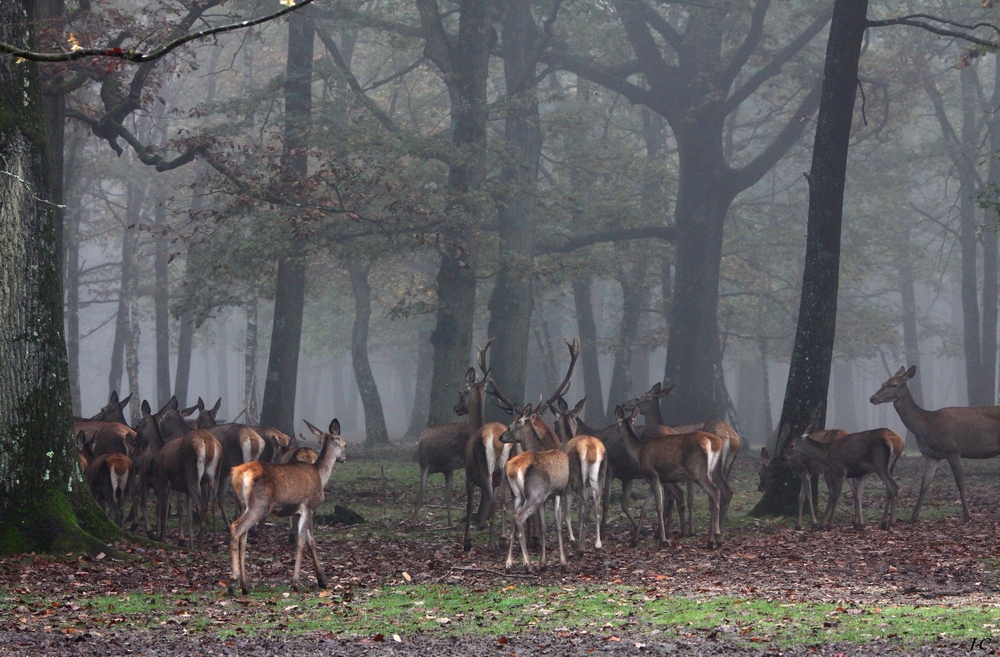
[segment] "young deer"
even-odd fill
[[[306,545],[309,545],[318,583],[324,589],[327,584],[318,556],[312,529],[313,512],[324,500],[324,488],[331,474],[335,462],[346,462],[346,442],[341,438],[339,420],[333,419],[326,434],[307,423],[311,430],[321,436],[322,449],[316,464],[297,462],[282,464],[252,462],[238,466],[231,471],[231,479],[234,493],[245,511],[230,527],[230,546],[232,562],[232,577],[228,585],[229,593],[234,595],[237,582],[244,594],[250,593],[246,570],[246,544],[248,531],[270,513],[282,517],[299,514],[298,534],[293,581],[294,590],[299,591],[302,554]]]
[[[874,472],[882,481],[886,489],[886,498],[881,525],[882,530],[889,530],[895,522],[898,487],[891,474],[903,448],[903,440],[895,432],[882,428],[842,436],[832,441],[813,440],[809,432],[789,444],[787,451],[789,459],[801,459],[816,462],[830,475],[828,482],[829,494],[823,525],[826,530],[831,529],[836,506],[845,478],[849,478],[854,498],[854,529],[862,529],[864,524],[862,507],[863,477]]]
[[[185,516],[187,521],[189,549],[193,549],[193,528],[192,505],[197,503],[199,518],[199,548],[203,547],[207,515],[216,496],[222,451],[222,446],[209,431],[196,429],[179,438],[175,438],[166,443],[155,456],[153,467],[153,483],[157,501],[159,527],[158,534],[160,541],[164,538],[169,505],[169,494],[171,490],[186,494],[186,505]],[[213,543],[216,536],[216,524],[213,510]]]
[[[608,463],[605,445],[598,438],[580,431],[579,415],[587,399],[582,399],[572,410],[561,396],[557,401],[557,405],[551,409],[555,418],[554,429],[562,444],[562,449],[569,456],[570,478],[570,488],[566,494],[566,508],[567,528],[571,541],[577,541],[577,550],[582,553],[585,523],[592,504],[596,515],[595,530],[596,536],[595,549],[602,549],[601,528],[602,521],[601,498],[606,480]],[[578,511],[579,529],[579,539],[574,538],[570,516],[574,492],[580,498],[580,507]]]
[[[910,394],[907,383],[916,374],[916,367],[912,366],[907,370],[901,367],[870,399],[872,404],[892,402],[903,423],[915,436],[918,448],[925,459],[925,466],[919,495],[910,522],[917,522],[922,502],[941,460],[947,460],[952,470],[961,498],[964,522],[969,522],[971,515],[965,493],[965,483],[961,458],[988,459],[1000,455],[1000,407],[951,407],[930,411],[920,408]]]
[[[133,465],[131,459],[123,454],[114,453],[95,456],[84,432],[80,431],[78,435],[79,459],[84,478],[96,501],[108,509],[113,520],[119,527],[123,526],[123,510],[125,499],[130,487]]]
[[[566,562],[562,537],[562,497],[569,483],[569,456],[559,449],[545,449],[555,443],[558,447],[558,439],[533,410],[529,403],[499,438],[504,444],[519,444],[525,451],[509,459],[504,470],[514,498],[514,515],[505,568],[510,569],[513,565],[513,554],[515,535],[519,540],[525,568],[529,573],[531,569],[526,542],[526,521],[537,512],[541,522],[541,567],[547,566],[546,541],[546,525],[544,505],[549,499],[554,499],[555,516],[560,563],[565,566]]]
[[[795,530],[802,530],[803,505],[808,501],[812,530],[818,527],[812,491],[812,479],[821,473],[825,475],[828,491],[832,485],[830,475],[816,462],[797,455],[790,455],[786,447],[781,458],[772,460],[767,448],[762,448],[761,453],[762,466],[759,472],[759,481],[758,492],[764,492],[770,487],[782,471],[783,466],[787,465],[800,479],[800,488],[798,504],[798,514]],[[830,443],[848,434],[842,430],[827,430],[811,433],[811,438],[820,442]],[[779,437],[778,442],[780,445],[788,434],[787,426]]]
[[[714,480],[716,467],[720,467],[723,454],[723,440],[716,435],[701,431],[684,434],[652,434],[641,440],[634,425],[639,409],[635,408],[630,416],[626,416],[621,406],[617,406],[615,412],[623,440],[633,459],[639,464],[639,468],[650,487],[651,493],[644,502],[631,544],[637,545],[640,530],[651,500],[655,502],[659,525],[660,542],[665,544],[667,533],[664,523],[664,499],[663,484],[675,484],[692,481],[699,485],[708,495],[710,514],[709,547],[721,547],[720,516],[720,491]]]

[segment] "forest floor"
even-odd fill
[[[787,520],[757,520],[746,515],[758,498],[756,464],[751,456],[741,455],[734,477],[735,494],[723,549],[705,549],[705,496],[697,494],[696,537],[676,540],[662,549],[649,532],[636,549],[628,546],[628,524],[614,499],[604,551],[594,551],[591,529],[585,554],[577,555],[567,546],[568,565],[530,574],[503,571],[504,554],[485,550],[486,531],[475,533],[476,546],[468,554],[461,549],[464,479],[457,475],[452,529],[446,528],[438,474],[417,528],[407,528],[418,483],[418,466],[399,452],[365,453],[351,445],[348,463],[336,465],[321,515],[338,503],[360,512],[367,521],[359,526],[317,526],[320,555],[330,586],[319,591],[305,559],[303,581],[312,586],[299,595],[289,589],[294,553],[287,541],[287,525],[275,518],[247,552],[252,594],[233,597],[226,594],[230,565],[227,535],[221,530],[213,551],[122,543],[99,555],[21,556],[0,560],[0,655],[273,655],[440,654],[445,655],[696,654],[795,655],[956,654],[969,651],[1000,654],[1000,461],[965,462],[973,522],[961,524],[957,490],[948,468],[940,468],[918,525],[902,523],[890,532],[877,529],[884,495],[874,477],[868,484],[866,529],[857,532],[850,526],[851,494],[843,496],[833,532],[794,531]],[[901,486],[900,519],[908,520],[919,485],[922,458],[902,458],[895,475]],[[550,524],[550,557],[559,558]],[[175,526],[167,541],[178,541]]]

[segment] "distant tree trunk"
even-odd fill
[[[499,270],[489,305],[490,315],[488,334],[495,337],[491,358],[504,365],[494,370],[493,377],[501,389],[515,402],[523,404],[528,354],[529,332],[532,313],[532,288],[537,176],[542,143],[535,71],[536,27],[530,11],[531,3],[526,0],[509,0],[502,23],[504,74],[508,96],[504,126],[505,149],[501,177],[501,190],[496,199],[500,241]],[[486,412],[488,420],[507,421],[506,414],[491,403]]]
[[[614,406],[627,400],[631,386],[629,376],[633,345],[638,333],[641,314],[646,305],[647,297],[646,276],[648,268],[644,253],[631,251],[630,263],[623,266],[619,278],[622,294],[623,311],[621,323],[616,341],[615,357],[606,416],[610,418],[614,413]]]
[[[304,306],[304,293],[306,273],[303,238],[295,235],[291,240],[291,254],[279,259],[276,281],[274,314],[265,388],[261,412],[261,425],[275,427],[289,435],[293,435],[297,378]],[[311,20],[302,12],[294,12],[288,18],[289,32],[284,92],[285,98],[285,118],[283,163],[291,178],[298,179],[308,175],[308,150],[311,121],[314,30]]]
[[[367,447],[389,443],[383,409],[377,386],[370,365],[368,353],[368,337],[371,312],[371,290],[368,280],[369,264],[358,260],[352,260],[347,263],[355,302],[355,315],[352,332],[352,364],[364,411]]]
[[[739,364],[738,387],[738,409],[745,433],[743,436],[746,440],[766,444],[770,436],[771,428],[767,423],[763,383],[764,375],[760,361],[748,360],[741,360]]]
[[[226,318],[219,317],[216,337],[216,346],[218,393],[223,401],[220,411],[220,417],[233,417],[229,386],[229,343],[228,322]]]
[[[245,304],[246,320],[246,336],[244,356],[244,405],[247,423],[251,425],[259,425],[259,419],[257,401],[257,356],[258,300],[255,288],[251,287]]]
[[[486,172],[487,121],[488,115],[487,81],[490,56],[497,39],[491,23],[494,17],[495,2],[488,0],[461,0],[457,36],[448,35],[443,26],[437,0],[423,0],[416,2],[426,39],[424,53],[439,69],[449,92],[453,154],[449,169],[447,214],[455,226],[448,231],[449,242],[443,248],[436,283],[438,302],[437,321],[432,336],[434,366],[430,402],[430,424],[453,421],[454,387],[460,383],[469,364],[475,306],[477,261],[472,230],[464,230],[460,227],[478,228],[484,209],[477,197]]]
[[[0,136],[3,170],[14,175],[0,175],[0,289],[4,289],[4,312],[0,318],[0,464],[0,551],[7,553],[86,551],[102,545],[78,526],[77,518],[100,517],[95,504],[85,491],[78,470],[71,420],[71,403],[63,337],[62,294],[56,238],[56,216],[52,211],[47,181],[45,119],[37,66],[29,62],[16,63],[12,57],[1,57],[0,66]],[[0,41],[26,48],[35,43],[30,22],[36,17],[37,5],[30,1],[0,3]]]
[[[126,348],[130,351],[137,339],[132,337],[134,331],[132,318],[133,301],[138,291],[138,277],[136,260],[139,229],[138,225],[145,196],[145,185],[138,182],[134,173],[130,173],[126,191],[125,225],[123,230],[117,316],[112,348],[109,378],[109,392],[123,392],[121,386]]]
[[[170,372],[169,293],[169,272],[168,268],[169,246],[166,236],[166,197],[162,190],[155,201],[154,218],[155,231],[154,236],[154,291],[153,295],[156,351],[156,384],[158,407],[162,407],[171,397]]]
[[[80,298],[80,270],[79,255],[80,233],[80,213],[79,204],[75,203],[70,211],[65,213],[64,238],[64,246],[65,254],[63,274],[66,315],[66,339],[70,390],[74,416],[80,416],[82,412],[81,403],[80,374],[80,327],[79,320]],[[67,181],[67,190],[76,188]],[[75,157],[69,170],[74,171]],[[74,154],[83,148],[73,149]],[[78,145],[78,140],[74,140],[74,145]]]
[[[855,380],[853,362],[847,361],[835,364],[832,368],[833,393],[836,417],[833,425],[828,428],[839,429],[852,433],[860,429],[858,422],[855,403],[859,398],[855,386]]]
[[[991,210],[987,210],[983,223],[988,227],[983,232],[984,261],[983,266],[983,317],[982,340],[983,350],[982,363],[985,387],[983,397],[986,405],[997,405],[997,353],[998,293],[998,274],[998,235],[993,223],[995,215]],[[994,70],[994,85],[987,118],[990,143],[989,172],[989,180],[994,183],[1000,183],[1000,161],[996,158],[1000,150],[1000,121],[995,110],[1000,104],[1000,65],[995,65]]]
[[[174,386],[174,393],[181,407],[187,406],[187,400],[193,345],[194,326],[193,311],[185,307],[180,316],[179,323],[176,370]],[[189,263],[194,254],[194,250],[189,247],[187,259],[185,280],[188,272],[194,270]]]
[[[584,410],[586,423],[594,427],[602,427],[606,419],[597,345],[597,332],[592,300],[592,276],[584,275],[573,280],[573,290],[578,331],[581,341],[581,358],[583,369],[585,394],[588,400]]]
[[[411,439],[418,437],[427,426],[429,403],[429,394],[433,365],[433,348],[430,342],[430,331],[419,331],[417,335],[417,353],[413,405],[410,422],[405,437]]]
[[[917,365],[916,375],[908,384],[911,394],[918,405],[923,406],[922,383],[918,333],[917,326],[917,315],[914,276],[911,259],[913,258],[909,227],[904,226],[900,229],[897,245],[895,261],[900,281],[904,349],[907,367]],[[912,432],[907,431],[907,441],[912,436]]]
[[[821,427],[825,423],[836,323],[844,192],[849,145],[858,78],[858,68],[863,37],[867,24],[867,0],[835,0],[827,47],[822,92],[809,179],[809,203],[805,263],[797,326],[779,431],[789,438],[798,435],[812,422]],[[755,515],[788,514],[794,513],[799,485],[798,479],[787,470],[764,494],[751,513]],[[775,452],[780,455],[786,445],[778,444]]]
[[[769,370],[767,342],[764,338],[759,341],[759,350],[762,374],[763,395],[764,399],[765,421],[767,432],[765,436],[765,442],[770,444],[770,440],[771,434],[774,430],[774,425],[771,404],[771,395],[769,377]]]

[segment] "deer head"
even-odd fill
[[[537,415],[533,410],[531,403],[524,407],[500,437],[499,439],[502,443],[509,444],[520,444],[524,446],[528,438],[528,432],[534,432],[533,420]]]
[[[131,394],[124,399],[120,401],[117,391],[113,391],[109,398],[109,403],[106,405],[95,415],[91,419],[97,421],[119,422],[127,425],[124,415],[123,410],[129,403],[133,395]]]
[[[914,377],[916,372],[915,364],[908,369],[902,367],[882,385],[880,389],[870,397],[870,402],[876,405],[897,400],[902,395],[904,390],[908,390],[907,385],[908,381]]]
[[[770,453],[766,448],[762,448],[761,453],[761,466],[759,472],[760,481],[759,479],[758,491],[763,492],[769,489],[782,471],[783,464],[780,463],[778,458],[772,460]],[[776,444],[780,446],[788,436],[791,430],[790,425],[784,425],[780,431],[777,439]]]
[[[577,434],[579,419],[579,415],[586,401],[586,397],[580,400],[573,409],[569,409],[568,405],[563,397],[559,397],[554,405],[550,409],[554,417],[554,428],[561,441],[565,443]]]
[[[197,406],[196,407],[199,413],[196,423],[196,427],[200,429],[208,429],[217,426],[216,418],[221,406],[221,396],[217,401],[215,405],[210,409],[206,409],[203,400],[199,397]]]
[[[655,414],[659,414],[659,406],[660,400],[670,394],[675,387],[674,383],[664,388],[660,382],[657,382],[646,392],[633,399],[629,400],[622,404],[622,408],[626,413],[630,412],[637,407],[643,416]]]
[[[340,435],[340,425],[339,420],[333,419],[330,424],[327,432],[324,432],[310,423],[306,420],[303,421],[318,440],[321,448],[327,448],[327,439],[332,440],[328,449],[333,449],[334,459],[335,462],[342,463],[347,461],[346,450],[346,442]]]

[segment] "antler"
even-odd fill
[[[487,366],[486,358],[486,354],[495,339],[495,336],[491,336],[484,347],[478,348],[477,353],[477,364],[485,379],[489,370]]]
[[[579,338],[575,337],[572,343],[565,341],[570,351],[571,359],[567,372],[562,382],[555,392],[543,405],[545,407],[551,406],[557,399],[565,394],[569,390],[572,375],[575,365],[580,353],[581,346]]]
[[[507,413],[513,416],[518,416],[521,411],[521,407],[503,394],[494,381],[490,379],[486,388],[486,392],[492,396],[496,405]]]

